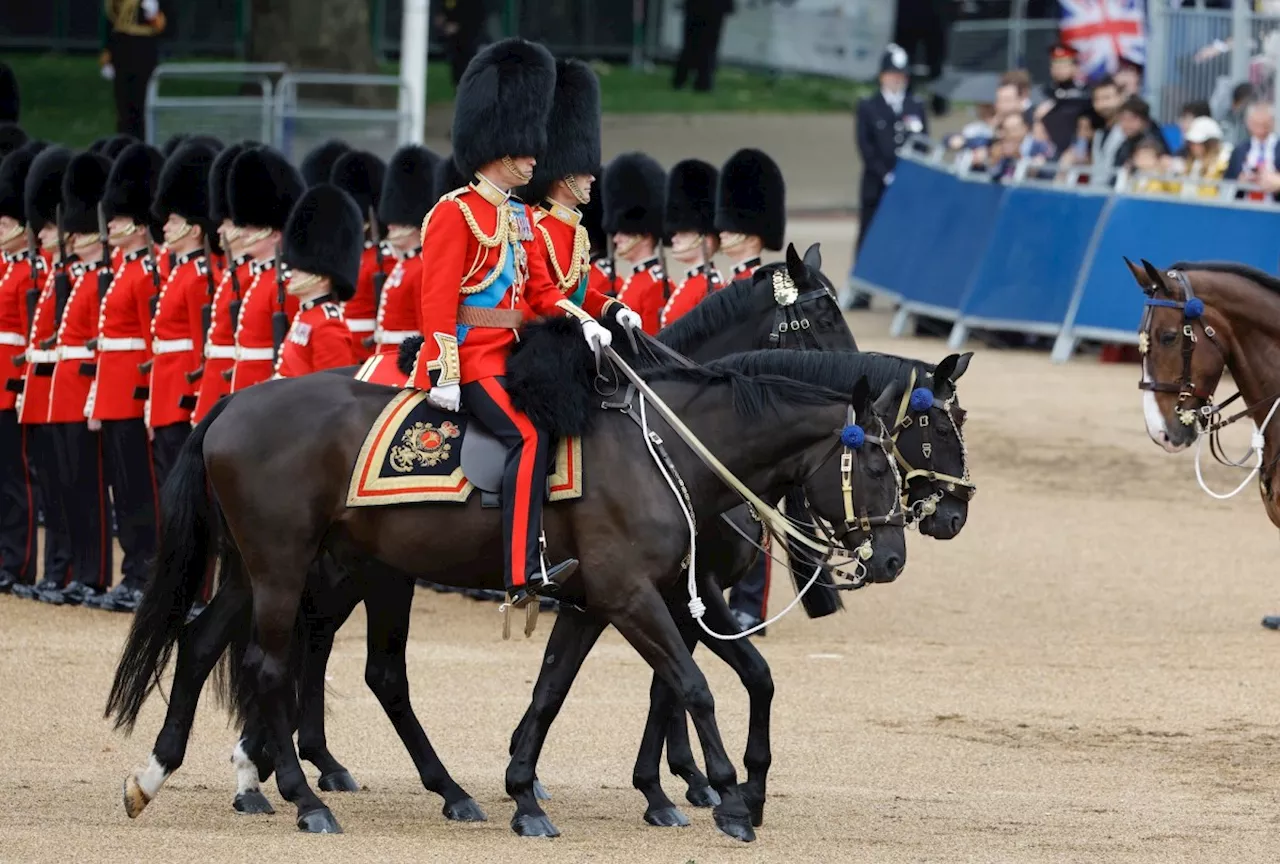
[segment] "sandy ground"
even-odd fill
[[[758,841],[748,848],[716,835],[708,813],[687,808],[695,824],[681,831],[646,828],[629,777],[644,714],[649,670],[615,634],[605,635],[550,736],[539,771],[555,796],[547,811],[565,834],[556,841],[521,841],[506,826],[513,809],[501,790],[507,738],[525,706],[550,622],[530,641],[500,642],[497,607],[420,591],[414,608],[410,663],[415,706],[450,769],[492,817],[484,826],[446,824],[362,680],[364,620],[343,630],[331,664],[330,743],[366,790],[327,798],[347,833],[339,837],[302,836],[284,807],[276,817],[237,817],[232,810],[231,732],[212,702],[201,709],[187,763],[138,821],[126,820],[119,800],[122,778],[146,758],[165,706],[150,703],[132,740],[113,732],[100,716],[126,618],[0,598],[0,755],[8,794],[0,815],[0,861],[294,861],[315,856],[347,861],[697,862],[1258,861],[1274,859],[1280,760],[1275,635],[1257,626],[1261,613],[1280,610],[1274,572],[1276,537],[1251,490],[1225,505],[1205,498],[1195,486],[1189,457],[1168,457],[1145,437],[1134,368],[1082,361],[1056,368],[1043,355],[984,351],[961,386],[978,495],[963,535],[947,543],[912,537],[907,572],[897,583],[852,595],[846,613],[816,622],[790,617],[759,641],[776,679],[771,797]],[[745,738],[745,696],[725,666],[706,659],[722,729],[736,759]],[[849,318],[864,347],[939,359],[945,351],[937,342],[889,341],[884,312]],[[774,603],[790,598],[790,584],[777,582]],[[838,240],[848,225],[809,234]],[[667,789],[680,801],[683,787],[671,778]]]

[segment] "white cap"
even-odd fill
[[[1212,139],[1222,140],[1224,136],[1223,131],[1218,123],[1210,117],[1202,116],[1195,118],[1191,123],[1185,136],[1186,141],[1190,143],[1204,143]]]

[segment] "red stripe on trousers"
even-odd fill
[[[529,507],[534,463],[537,457],[537,431],[527,417],[513,407],[505,390],[492,378],[484,378],[477,382],[520,432],[523,444],[517,470],[517,480],[514,492],[511,555],[512,583],[514,587],[523,586],[526,581],[528,552],[526,545],[528,535]]]

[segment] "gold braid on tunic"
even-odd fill
[[[548,251],[550,263],[559,289],[563,294],[570,295],[578,288],[585,269],[589,266],[590,242],[586,229],[581,225],[576,226],[569,270],[566,274],[560,264],[550,234],[539,222],[536,226],[542,236]]]

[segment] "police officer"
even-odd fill
[[[856,113],[855,135],[864,170],[861,183],[860,200],[860,227],[854,255],[861,249],[885,189],[892,183],[898,150],[912,134],[928,135],[928,125],[924,106],[907,90],[909,59],[906,51],[895,44],[890,44],[882,56],[879,78],[879,92],[860,101]],[[855,291],[849,298],[848,308],[867,308],[869,297]]]
[[[614,244],[615,258],[629,266],[617,294],[619,299],[641,316],[644,331],[652,335],[659,330],[661,310],[670,297],[671,287],[659,254],[663,237],[663,221],[666,187],[666,173],[652,157],[638,152],[620,154],[605,169],[603,181],[603,228]]]

